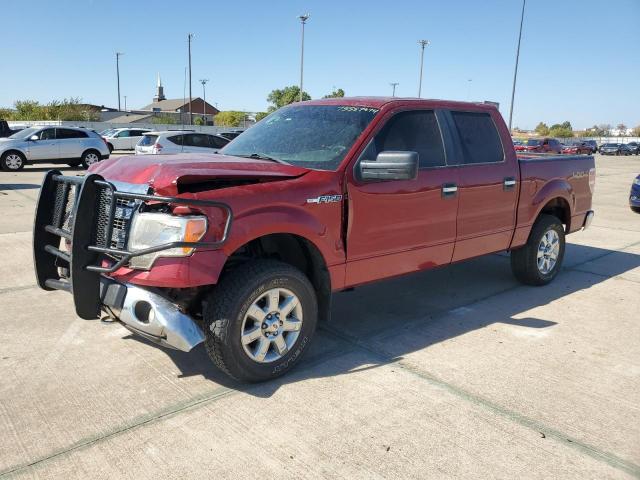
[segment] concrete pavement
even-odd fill
[[[553,284],[539,288],[521,286],[511,276],[507,255],[494,255],[446,268],[367,286],[336,296],[332,324],[321,328],[305,361],[291,374],[275,382],[251,386],[234,384],[212,366],[201,346],[189,354],[159,348],[133,336],[119,325],[80,320],[74,316],[70,295],[41,291],[34,286],[30,243],[33,208],[43,170],[30,168],[15,174],[0,172],[0,251],[2,255],[0,289],[0,478],[336,478],[640,478],[640,323],[640,216],[631,212],[626,202],[631,181],[640,170],[640,157],[598,157],[594,223],[589,230],[569,236],[564,269]]]

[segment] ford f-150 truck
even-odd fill
[[[58,171],[49,171],[44,178],[36,213],[33,243],[35,268],[40,288],[72,292],[77,315],[88,320],[104,315],[123,324],[126,328],[159,344],[187,351],[203,341],[212,361],[227,374],[244,381],[266,381],[290,370],[309,346],[318,321],[329,320],[333,292],[400,275],[441,266],[495,252],[510,251],[512,271],[525,284],[545,285],[559,273],[565,250],[565,235],[587,227],[593,217],[592,196],[595,180],[593,156],[516,156],[509,132],[497,109],[487,104],[400,98],[341,98],[302,102],[279,109],[235,139],[216,155],[181,154],[172,156],[122,157],[98,163],[84,176],[64,176]]]

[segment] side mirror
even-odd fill
[[[417,177],[419,160],[419,156],[417,152],[407,151],[384,151],[379,153],[375,161],[367,160],[362,160],[359,165],[361,180],[380,180],[384,181],[395,180],[412,180]]]
[[[28,139],[31,141],[38,141],[39,139],[38,135],[33,135]]]

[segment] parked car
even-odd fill
[[[631,187],[630,196],[629,201],[631,210],[636,213],[640,213],[640,174],[634,180]]]
[[[232,140],[239,136],[242,132],[243,131],[230,131],[228,132],[222,132],[217,135],[219,135],[223,137],[229,139],[227,140]]]
[[[26,164],[41,163],[65,163],[75,167],[81,165],[86,168],[95,163],[109,157],[109,150],[104,140],[98,134],[91,130],[80,128],[47,126],[49,127],[31,127],[20,131],[4,139],[0,139],[0,165],[4,171],[17,171],[23,168]]]
[[[192,131],[166,131],[162,132],[151,132],[144,134],[136,146],[135,151],[136,155],[161,154],[188,153],[214,153],[229,143],[228,139],[218,135],[199,133]]]
[[[328,319],[331,309],[331,292],[504,250],[511,251],[511,267],[517,279],[528,285],[548,285],[560,271],[565,252],[565,235],[588,227],[593,217],[592,205],[595,171],[593,156],[533,156],[519,159],[511,145],[508,128],[495,105],[435,100],[360,97],[314,100],[282,107],[229,144],[217,155],[146,156],[134,161],[124,156],[92,167],[84,179],[46,174],[37,208],[33,244],[37,281],[41,288],[71,291],[78,316],[88,319],[98,318],[102,309],[133,332],[164,345],[187,351],[202,342],[215,365],[233,377],[246,381],[262,381],[277,377],[292,369],[310,346],[317,323]],[[76,200],[71,204],[72,228],[54,214],[65,209],[72,194]],[[61,240],[50,232],[74,238],[68,253],[59,250]],[[70,256],[72,269],[64,268]]]
[[[574,142],[572,143],[563,144],[561,153],[566,154],[592,154],[592,147],[584,142]]]
[[[597,152],[598,150],[598,146],[596,141],[594,140],[585,140],[584,143],[589,145],[591,148],[591,152],[592,154]]]
[[[640,143],[635,141],[633,142],[629,142],[627,145],[631,151],[631,153],[635,155],[639,155],[640,153]]]
[[[557,139],[551,138],[545,138],[541,139],[529,139],[526,144],[524,150],[525,152],[546,153],[555,153],[560,154],[562,150],[562,145]]]
[[[605,143],[600,146],[599,151],[602,155],[631,155],[632,151],[627,145],[619,143]]]
[[[520,151],[524,151],[526,146],[525,142],[524,142],[520,140],[513,140],[513,142],[514,148],[516,152]]]
[[[133,150],[140,139],[143,135],[152,130],[141,128],[116,128],[106,134],[108,135],[103,135],[107,143],[110,153],[114,150]]]

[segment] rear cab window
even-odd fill
[[[465,165],[472,164],[478,164],[499,163],[504,161],[505,157],[504,151],[501,139],[493,119],[489,113],[484,112],[450,111],[454,131],[458,137],[462,155],[461,164]]]

